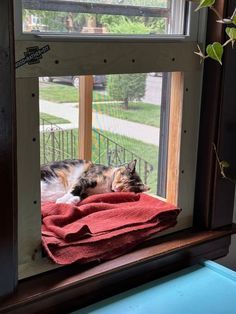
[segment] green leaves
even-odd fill
[[[236,24],[236,15],[234,15],[232,19],[232,22],[235,26]]]
[[[234,46],[234,44],[236,40],[236,28],[234,27],[227,27],[225,30],[230,39],[230,40],[232,44],[232,49]]]
[[[222,65],[222,61],[220,60],[222,60],[223,50],[224,50],[223,45],[222,45],[218,42],[214,42],[213,44],[209,44],[206,49],[206,51],[209,57],[217,61]]]
[[[202,0],[199,5],[196,9],[195,11],[196,11],[202,8],[207,7],[211,7],[215,2],[215,0]]]
[[[227,27],[226,30],[225,30],[230,39],[235,40],[236,40],[236,28],[232,27]]]

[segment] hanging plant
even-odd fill
[[[206,50],[206,54],[202,52],[202,51],[199,45],[198,46],[198,52],[194,52],[201,57],[201,61],[205,60],[206,58],[210,58],[217,61],[218,62],[222,65],[222,58],[224,50],[224,47],[230,44],[232,45],[232,48],[234,48],[234,44],[236,40],[236,7],[231,17],[227,18],[223,18],[216,8],[214,7],[215,1],[216,0],[202,0],[199,5],[195,11],[197,11],[200,9],[204,8],[208,8],[214,12],[216,14],[217,18],[216,22],[219,23],[227,25],[225,29],[228,38],[224,43],[216,42],[207,45]]]
[[[206,54],[203,53],[199,45],[198,46],[198,51],[194,53],[200,56],[202,62],[203,61],[208,58],[215,60],[222,65],[222,58],[224,51],[224,47],[231,44],[233,50],[236,39],[236,7],[231,17],[227,18],[223,18],[216,8],[214,6],[216,0],[202,0],[195,11],[197,11],[203,8],[208,8],[216,14],[217,18],[216,22],[227,25],[225,29],[228,39],[224,43],[216,42],[207,45],[206,50]],[[227,176],[225,171],[230,168],[230,164],[225,160],[220,160],[215,143],[213,143],[213,150],[215,154],[220,171],[222,179],[226,179],[233,183],[236,183],[236,180],[231,178]]]

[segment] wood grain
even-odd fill
[[[180,156],[180,145],[181,135],[182,115],[183,93],[183,74],[180,72],[172,73],[171,84],[170,112],[169,123],[169,133],[168,152],[167,175],[167,184],[166,197],[167,201],[176,205],[178,204],[178,196],[179,176],[180,166],[179,168]]]
[[[39,86],[37,78],[16,79],[16,93],[17,99],[16,103],[17,111],[17,140],[18,144],[17,149],[18,181],[17,192],[18,190],[18,248],[19,252],[18,257],[19,269],[20,277],[23,269],[35,264],[35,259],[31,257],[35,255],[36,250],[40,251],[41,239],[41,211],[40,207],[41,203],[40,198],[40,147],[39,124]]]
[[[99,38],[99,41],[89,41],[67,38],[65,39],[58,37],[53,41],[49,38],[40,38],[39,36],[38,41],[16,41],[16,61],[22,59],[27,48],[37,46],[41,48],[48,44],[50,49],[47,53],[43,54],[39,64],[26,64],[16,69],[16,77],[23,77],[57,76],[74,75],[105,74],[126,73],[146,73],[150,72],[193,71],[201,68],[198,57],[192,53],[196,47],[196,43],[180,40],[176,42],[171,42],[171,40],[160,42],[150,42],[150,40],[144,42],[136,40],[129,42],[121,42],[117,39],[116,41],[109,39],[105,41]]]
[[[79,93],[79,158],[86,160],[92,160],[92,110],[93,78],[92,74],[87,76],[80,76]]]

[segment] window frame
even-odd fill
[[[35,274],[36,264],[38,273],[57,267],[40,258],[40,200],[39,179],[40,169],[36,165],[39,160],[39,114],[38,109],[32,110],[39,107],[39,94],[37,77],[47,76],[115,74],[115,73],[172,72],[172,81],[178,88],[174,87],[170,107],[174,108],[171,121],[173,126],[169,134],[169,145],[167,176],[167,194],[166,200],[171,203],[176,204],[183,209],[182,216],[176,227],[164,233],[173,232],[192,226],[193,215],[195,176],[196,172],[198,131],[200,111],[200,101],[202,68],[197,57],[193,52],[196,46],[196,41],[189,40],[198,34],[198,38],[201,43],[205,33],[197,32],[196,25],[191,31],[190,36],[172,36],[150,38],[142,36],[137,36],[103,37],[101,41],[101,36],[89,37],[72,36],[36,35],[26,34],[15,42],[15,51],[16,61],[20,60],[24,55],[28,47],[42,47],[46,46],[50,48],[47,54],[45,53],[39,63],[21,66],[16,69],[16,84],[18,135],[18,199],[19,207],[18,212],[19,230],[18,234],[19,252],[19,279]],[[89,136],[90,132],[88,124],[89,110],[87,106],[87,117],[80,112],[80,118],[84,117],[81,126],[86,126],[85,133]],[[191,15],[195,21],[200,19],[190,3]],[[89,157],[88,149],[84,143],[86,156],[82,153],[81,157]],[[29,214],[34,207],[34,218]],[[191,115],[195,115],[195,119],[191,122]],[[203,23],[205,14],[201,14]]]
[[[208,105],[212,104],[207,115],[203,107],[200,131],[207,136],[200,136],[198,177],[199,183],[204,183],[203,194],[196,193],[195,218],[193,228],[199,226],[205,229],[205,236],[202,235],[202,243],[198,238],[195,242],[190,240],[191,236],[197,236],[203,233],[192,230],[186,237],[185,251],[180,244],[178,236],[174,233],[178,243],[173,246],[174,254],[170,254],[169,250],[164,250],[160,256],[154,256],[152,260],[153,266],[150,271],[149,257],[154,244],[147,245],[147,254],[142,263],[132,263],[127,269],[126,280],[133,281],[137,284],[134,278],[140,277],[143,281],[153,279],[163,273],[163,269],[159,263],[161,256],[170,262],[165,270],[168,273],[176,269],[172,266],[178,264],[181,268],[202,257],[215,258],[226,254],[229,246],[230,233],[235,232],[229,225],[228,231],[225,227],[222,231],[209,231],[210,228],[215,228],[220,225],[213,220],[216,215],[222,226],[232,222],[232,206],[228,202],[223,211],[215,208],[213,200],[216,195],[210,191],[216,192],[214,180],[222,182],[222,179],[217,171],[218,167],[215,161],[215,157],[209,147],[214,133],[214,140],[221,138],[220,145],[222,157],[226,151],[232,159],[236,151],[231,149],[233,144],[232,139],[225,144],[224,140],[225,126],[221,127],[221,122],[224,117],[224,113],[223,109],[228,109],[232,117],[236,117],[235,108],[227,96],[221,103],[218,98],[222,93],[221,86],[230,88],[231,95],[236,95],[232,80],[227,77],[236,61],[232,51],[228,51],[221,69],[213,62],[208,68],[206,65],[204,84],[210,94],[215,95],[215,89],[220,92],[211,100],[203,91],[203,104]],[[4,286],[0,297],[14,291],[16,284],[16,275],[17,263],[16,258],[17,244],[13,235],[16,233],[16,178],[15,165],[14,161],[16,157],[16,139],[15,135],[16,127],[14,93],[14,58],[14,45],[12,25],[12,1],[2,0],[0,4],[1,12],[6,12],[5,18],[0,21],[6,33],[11,35],[0,39],[0,44],[4,46],[5,55],[1,54],[0,59],[3,65],[6,56],[10,55],[9,63],[5,68],[4,85],[0,84],[0,90],[5,96],[1,104],[1,112],[8,114],[8,120],[0,115],[4,128],[1,138],[1,144],[10,143],[7,147],[0,145],[1,155],[1,168],[10,163],[10,171],[6,172],[0,177],[0,181],[3,187],[2,194],[7,203],[1,203],[5,219],[0,220],[0,231],[5,230],[1,239],[0,251],[1,279],[5,271],[9,276],[4,282]],[[72,266],[20,282],[18,286],[18,293],[1,303],[0,310],[4,309],[25,310],[32,308],[39,309],[38,305],[45,309],[62,309],[62,304],[69,301],[71,307],[79,304],[78,295],[83,296],[82,301],[88,304],[94,301],[91,297],[90,291],[86,291],[84,284],[91,284],[91,279],[87,282],[82,279],[79,294],[77,277],[73,273]],[[113,282],[120,283],[123,276],[122,271],[118,268],[119,278],[111,272],[97,279],[92,275],[94,287],[98,287],[99,282],[107,286],[111,293],[115,293],[111,288]],[[211,12],[208,24],[208,35],[214,34],[212,38],[222,40],[222,29],[220,25],[216,28],[220,31],[216,34],[212,32],[216,25]],[[217,198],[224,202],[229,196],[231,203],[235,190],[229,189],[223,193],[217,194]],[[230,1],[218,1],[218,9],[222,12],[227,8]],[[44,285],[41,281],[41,293],[38,289],[36,294],[32,293],[38,282],[48,277],[48,281]],[[218,76],[219,80],[209,86],[207,82],[209,75]],[[86,269],[77,269],[75,273],[80,272],[83,279],[86,274]],[[205,167],[201,168],[201,163],[202,156],[206,156]],[[199,243],[205,244],[205,249],[200,248]],[[205,172],[207,165],[211,165],[209,171]],[[107,263],[100,265],[100,269],[106,267]],[[141,250],[136,250],[136,254],[142,254]],[[219,116],[216,113],[220,110],[223,114]],[[0,83],[4,82],[2,76],[0,76]],[[180,232],[180,238],[184,236],[184,232]],[[129,256],[124,256],[123,259],[129,260]],[[3,43],[7,37],[7,45]],[[220,75],[225,71],[225,77]],[[140,266],[138,270],[133,265]],[[195,258],[191,255],[194,250]],[[70,276],[69,280],[65,279]]]
[[[174,5],[173,10],[180,12],[179,7],[185,4],[186,13],[189,17],[185,23],[183,27],[184,34],[152,35],[153,36],[137,35],[128,36],[126,35],[116,35],[115,38],[111,35],[95,35],[91,34],[83,35],[78,35],[72,34],[71,38],[74,37],[78,40],[100,40],[98,41],[107,40],[114,40],[116,41],[120,39],[124,41],[129,41],[142,40],[146,41],[153,40],[159,40],[161,36],[162,40],[168,39],[168,41],[172,39],[176,39],[192,41],[197,39],[199,37],[199,33],[198,24],[199,16],[203,16],[203,14],[196,14],[192,8],[197,6],[190,0],[179,0],[178,5]],[[22,18],[22,0],[18,1],[14,0],[14,9],[15,31],[15,40],[33,40],[38,37],[42,37],[46,38],[55,36],[55,33],[45,33],[39,34],[23,33],[22,27],[23,23]],[[66,39],[69,36],[63,33],[58,36]],[[176,25],[172,26],[172,28],[176,28]],[[183,19],[186,16],[182,16]]]

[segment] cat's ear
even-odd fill
[[[136,159],[134,160],[129,163],[128,162],[127,168],[132,174],[136,171],[135,170],[137,160]]]

